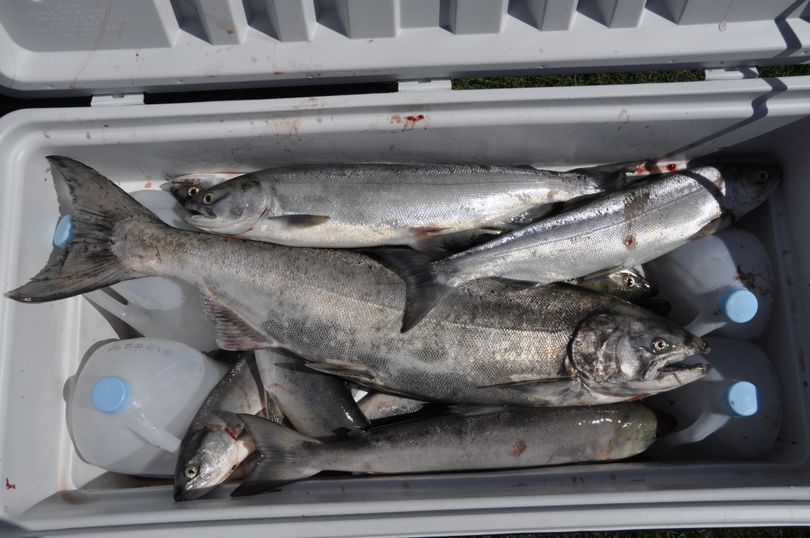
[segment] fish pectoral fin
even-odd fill
[[[362,365],[346,362],[337,362],[323,363],[307,362],[306,366],[313,370],[321,373],[338,377],[363,385],[374,385],[376,382],[376,377],[372,371]]]
[[[223,350],[248,350],[274,347],[278,344],[270,338],[260,333],[251,327],[229,308],[217,302],[213,295],[203,290],[203,303],[205,311],[215,323],[217,345]]]
[[[559,208],[557,203],[549,203],[532,207],[521,213],[514,215],[508,219],[503,227],[504,231],[510,231],[527,226],[540,219],[541,219],[558,210]]]
[[[451,404],[446,406],[445,411],[448,414],[467,416],[477,416],[490,414],[504,410],[506,406],[490,405],[466,404]]]
[[[268,217],[268,220],[271,220],[279,222],[290,228],[308,228],[322,224],[330,220],[330,216],[303,214],[296,214],[292,215],[287,215]]]
[[[523,290],[538,287],[544,285],[537,282],[496,277],[495,279],[501,283],[515,290]]]
[[[583,389],[582,384],[578,378],[574,377],[563,377],[521,381],[497,385],[493,385],[486,388],[494,388],[513,391],[518,391],[527,395],[537,404],[556,405],[566,405],[566,402],[576,402]]]
[[[704,237],[715,233],[729,226],[733,220],[729,214],[726,213],[714,219],[704,226],[689,239],[692,240]]]
[[[435,236],[440,235],[445,232],[449,228],[437,227],[413,227],[409,229],[414,235],[416,239],[423,239]]]
[[[572,377],[556,377],[554,378],[548,378],[523,380],[490,385],[480,386],[477,388],[517,388],[529,386],[544,385],[549,385],[563,383],[567,384],[571,382],[576,378]]]

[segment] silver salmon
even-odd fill
[[[240,358],[211,392],[198,412],[181,444],[176,467],[174,497],[178,501],[198,498],[205,495],[231,476],[235,469],[251,456],[254,446],[253,439],[244,430],[242,422],[235,417],[237,413],[261,414],[280,424],[285,418],[302,434],[319,438],[366,428],[369,424],[355,403],[344,381],[303,367],[303,360],[282,350],[257,350],[251,355]]]
[[[225,235],[292,246],[345,248],[387,245],[407,245],[423,250],[442,248],[444,236],[475,231],[485,235],[513,229],[540,217],[554,204],[602,192],[625,183],[626,174],[582,170],[563,172],[541,170],[528,166],[494,166],[451,164],[415,164],[357,163],[300,165],[273,168],[246,174],[200,191],[193,185],[185,194],[194,194],[185,204],[188,223],[202,230]]]
[[[725,227],[762,203],[779,185],[782,174],[778,167],[765,165],[724,165],[705,167],[654,177],[606,194],[467,250],[440,260],[424,263],[415,255],[410,259],[401,256],[397,267],[409,286],[403,321],[403,332],[412,327],[455,288],[472,280],[488,277],[502,277],[544,284],[645,263],[677,248],[691,239],[712,233]]]
[[[284,418],[267,396],[259,378],[252,354],[245,352],[234,364],[206,398],[192,422],[179,448],[174,480],[174,500],[186,500],[201,497],[226,480],[241,463],[253,452],[254,444],[250,436],[246,433],[242,422],[236,417],[236,413],[262,414],[280,423]]]
[[[369,424],[353,398],[345,380],[336,377],[317,372],[307,367],[304,360],[284,350],[277,349],[257,349],[255,353],[257,366],[265,389],[270,393],[284,415],[293,427],[302,434],[318,438],[347,433],[353,431],[367,428]]]
[[[508,285],[490,279],[453,295],[424,323],[407,334],[400,333],[405,286],[395,273],[363,254],[346,250],[293,248],[169,228],[98,171],[69,158],[51,156],[51,167],[64,177],[73,202],[73,233],[64,249],[58,250],[31,282],[5,295],[21,302],[40,302],[69,297],[123,280],[151,275],[175,276],[200,288],[216,326],[218,345],[225,349],[251,349],[280,346],[308,360],[310,367],[370,387],[416,399],[444,402],[567,406],[615,402],[669,390],[702,377],[709,370],[706,364],[686,365],[683,359],[708,350],[707,343],[667,320],[619,299],[563,284],[518,291]]]
[[[658,424],[655,414],[638,402],[580,408],[507,408],[474,414],[453,414],[373,428],[366,433],[343,439],[321,442],[260,418],[248,415],[240,416],[256,440],[259,459],[253,470],[231,495],[238,496],[256,493],[311,476],[323,470],[344,471],[369,474],[394,474],[524,468],[576,463],[619,460],[641,453],[655,440]]]

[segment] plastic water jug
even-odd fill
[[[659,297],[672,305],[669,318],[684,326],[692,333],[700,336],[710,333],[719,336],[747,339],[753,339],[762,333],[770,319],[774,301],[773,266],[763,245],[752,233],[738,229],[726,229],[717,234],[695,240],[645,265],[648,277],[660,288]]]
[[[680,388],[645,399],[645,404],[675,417],[678,423],[675,430],[654,444],[649,450],[650,455],[669,459],[717,458],[722,459],[741,459],[759,456],[768,451],[777,439],[780,423],[780,404],[777,378],[770,361],[758,347],[747,341],[708,337],[712,351],[700,360],[711,362],[712,370],[704,378]]]
[[[122,282],[110,287],[117,295],[110,294],[102,289],[83,294],[91,303],[115,316],[144,336],[159,338],[166,338],[187,344],[201,351],[208,351],[216,349],[215,331],[212,323],[205,315],[200,294],[196,288],[176,279],[156,276]],[[183,220],[183,211],[170,193],[158,190],[145,190],[132,193],[133,197],[151,210],[166,223],[177,228],[191,229]],[[72,224],[69,215],[60,218],[54,233],[54,246],[64,246],[70,237]]]
[[[176,452],[192,420],[206,396],[226,372],[226,367],[182,343],[152,338],[138,338],[113,342],[101,346],[91,354],[79,371],[68,383],[67,398],[67,422],[70,435],[78,455],[88,463],[115,472],[146,476],[173,476],[176,460]]]

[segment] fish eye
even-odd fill
[[[758,174],[758,177],[759,181],[763,182],[767,181],[770,177],[768,172],[764,170],[760,170]]]
[[[199,472],[197,467],[193,465],[189,465],[184,469],[184,473],[185,477],[191,479],[195,478],[198,474],[198,472]]]
[[[207,193],[202,197],[202,202],[207,205],[213,203],[214,199],[214,195],[211,193]]]
[[[655,353],[660,353],[665,351],[669,349],[670,345],[665,339],[661,338],[655,338],[652,343],[652,348]]]
[[[188,187],[187,194],[190,198],[191,197],[195,196],[197,194],[201,191],[200,187],[196,186]]]
[[[636,283],[636,282],[635,278],[631,275],[626,275],[624,278],[624,284],[627,289],[635,287]]]

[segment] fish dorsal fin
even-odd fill
[[[203,305],[207,314],[215,323],[217,344],[221,349],[230,350],[247,350],[258,349],[277,346],[277,342],[253,329],[230,309],[218,302],[211,293],[203,291]]]

